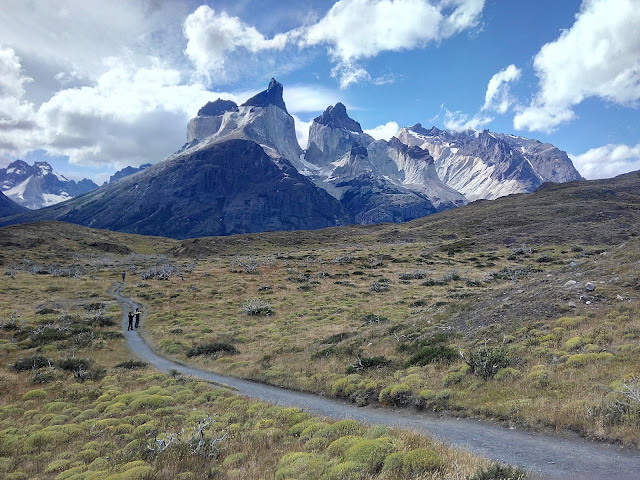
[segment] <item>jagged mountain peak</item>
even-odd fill
[[[230,100],[224,100],[220,98],[212,102],[209,102],[198,111],[197,116],[216,116],[221,115],[229,111],[234,112],[238,112],[238,105],[234,102]]]
[[[345,105],[339,102],[334,106],[329,106],[323,113],[323,114],[315,118],[314,121],[320,124],[335,128],[339,128],[359,133],[364,133],[359,123],[348,116]]]
[[[241,106],[252,106],[265,107],[269,105],[273,105],[280,108],[288,113],[283,97],[283,85],[272,78],[267,89],[250,98]]]

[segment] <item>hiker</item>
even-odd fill
[[[135,317],[135,328],[138,328],[140,320],[140,315],[142,312],[136,306]]]
[[[122,280],[123,284],[125,282],[125,278],[126,272],[124,271],[122,271]]]
[[[128,331],[134,329],[133,326],[133,322],[134,316],[132,312],[130,311],[129,310],[128,317]]]

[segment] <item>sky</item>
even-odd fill
[[[43,159],[69,178],[90,178],[100,184],[121,167],[160,162],[185,144],[187,123],[207,101],[223,98],[241,103],[266,87],[273,76],[284,85],[284,100],[295,120],[298,139],[305,149],[309,123],[330,105],[344,102],[351,117],[376,138],[389,138],[402,127],[417,124],[457,130],[484,129],[539,139],[568,152],[579,172],[587,179],[606,178],[640,168],[640,0],[338,0],[228,0],[201,2],[185,0],[0,0],[0,166],[18,157],[30,163]]]

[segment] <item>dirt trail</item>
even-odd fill
[[[436,438],[442,442],[464,448],[474,453],[495,460],[522,467],[533,474],[534,478],[595,480],[640,479],[640,451],[579,439],[568,439],[534,434],[520,430],[506,428],[480,421],[466,419],[442,418],[408,409],[397,410],[371,407],[358,407],[351,403],[311,394],[307,394],[214,373],[187,366],[165,358],[153,352],[138,331],[127,332],[127,312],[141,306],[122,294],[123,285],[115,283],[109,291],[120,303],[123,310],[122,327],[131,351],[164,373],[168,373],[173,370],[232,388],[244,395],[277,405],[296,407],[314,414],[338,420],[349,418],[368,424],[378,424],[410,430]]]

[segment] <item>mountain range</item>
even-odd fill
[[[84,179],[78,182],[68,179],[59,173],[54,171],[50,164],[46,162],[35,162],[33,166],[21,160],[15,160],[4,168],[0,168],[0,189],[3,194],[19,205],[29,209],[38,209],[59,203],[98,188],[94,182],[88,179]]]
[[[533,191],[545,182],[563,182],[581,179],[567,155],[551,145],[520,137],[483,131],[454,132],[423,128],[420,124],[405,128],[388,141],[375,139],[364,132],[358,122],[349,117],[343,103],[330,106],[311,123],[307,148],[302,151],[296,138],[294,120],[288,113],[283,97],[283,85],[272,79],[267,89],[239,105],[231,101],[219,99],[204,106],[187,126],[187,143],[164,161],[68,201],[33,212],[18,214],[0,221],[0,225],[41,220],[57,220],[125,232],[185,238],[276,230],[315,229],[340,225],[406,221],[462,205],[477,199],[491,199],[510,194]]]

